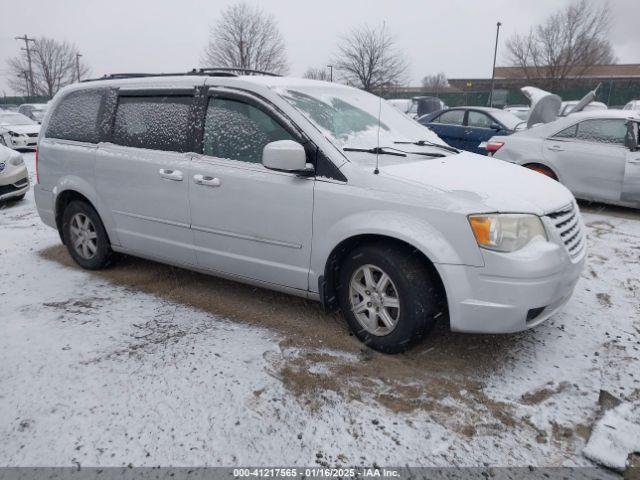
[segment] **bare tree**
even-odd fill
[[[405,81],[409,63],[396,47],[395,37],[391,36],[384,24],[379,27],[362,26],[353,30],[348,34],[343,36],[333,63],[345,82],[368,91],[382,91]]]
[[[543,85],[551,89],[559,88],[568,77],[580,78],[594,65],[615,63],[612,46],[608,39],[611,24],[610,7],[606,3],[599,8],[596,3],[585,0],[574,0],[571,4],[551,16],[543,23],[535,27],[525,36],[516,34],[509,39],[506,45],[509,62],[514,66],[520,67],[528,80],[539,79]]]
[[[203,55],[203,60],[209,67],[216,67],[239,68],[265,71],[282,74],[287,72],[288,66],[285,46],[276,21],[274,17],[265,13],[261,8],[240,2],[227,7],[211,29],[209,41]]]
[[[448,80],[446,76],[443,72],[439,73],[425,76],[422,80],[422,84],[425,89],[429,91],[433,91],[437,92],[449,86]]]
[[[79,52],[75,46],[67,42],[59,42],[50,38],[42,37],[37,39],[31,48],[31,61],[33,72],[33,92],[29,87],[28,77],[29,73],[29,66],[26,52],[23,51],[18,55],[8,60],[10,75],[9,83],[12,89],[22,95],[37,95],[53,97],[59,89],[78,80],[78,69],[82,79],[87,77],[89,70],[88,66],[76,56]]]
[[[304,74],[303,77],[309,79],[326,81],[330,81],[331,79],[330,73],[328,69],[324,68],[319,68],[309,67]]]

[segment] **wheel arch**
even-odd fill
[[[531,160],[533,161],[527,161],[520,164],[525,168],[533,169],[530,167],[537,167],[545,169],[552,173],[556,180],[560,181],[557,171],[545,161]]]
[[[117,239],[115,231],[112,227],[112,218],[108,215],[103,215],[104,211],[95,192],[88,182],[79,178],[69,177],[59,183],[54,190],[55,195],[54,202],[54,217],[56,226],[61,236],[62,218],[65,207],[71,202],[75,200],[83,201],[89,204],[97,213],[105,228],[110,243],[117,244]]]
[[[417,260],[422,262],[432,276],[438,288],[443,307],[447,309],[447,291],[443,277],[436,264],[419,248],[404,240],[389,235],[374,233],[366,233],[353,235],[340,241],[332,250],[326,261],[323,273],[318,279],[319,296],[324,309],[328,311],[337,311],[339,307],[337,288],[340,271],[345,258],[354,249],[363,245],[380,244],[391,244],[396,248],[410,252],[415,255]]]

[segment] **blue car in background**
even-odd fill
[[[509,135],[519,129],[526,128],[526,122],[509,112],[495,108],[481,107],[455,107],[450,109],[440,110],[420,117],[417,121],[430,129],[451,146],[459,149],[481,154],[487,154],[486,150],[479,146],[492,137],[498,135]]]

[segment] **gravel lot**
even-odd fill
[[[405,355],[385,356],[366,349],[348,333],[340,317],[322,313],[318,305],[292,297],[129,257],[103,272],[84,272],[70,260],[55,231],[41,224],[30,192],[23,202],[0,205],[0,439],[0,464],[8,466],[245,465],[536,465],[540,466],[591,465],[581,453],[597,413],[600,389],[624,399],[640,401],[640,212],[598,205],[582,205],[589,241],[588,262],[575,294],[564,311],[532,331],[506,336],[454,335],[442,324],[426,342]],[[26,154],[27,165],[33,170],[33,154]]]

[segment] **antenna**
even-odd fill
[[[379,174],[379,164],[380,142],[380,136],[381,114],[381,109],[382,99],[383,98],[379,97],[379,102],[378,121],[377,136],[376,159],[376,165],[374,170],[374,174]]]

